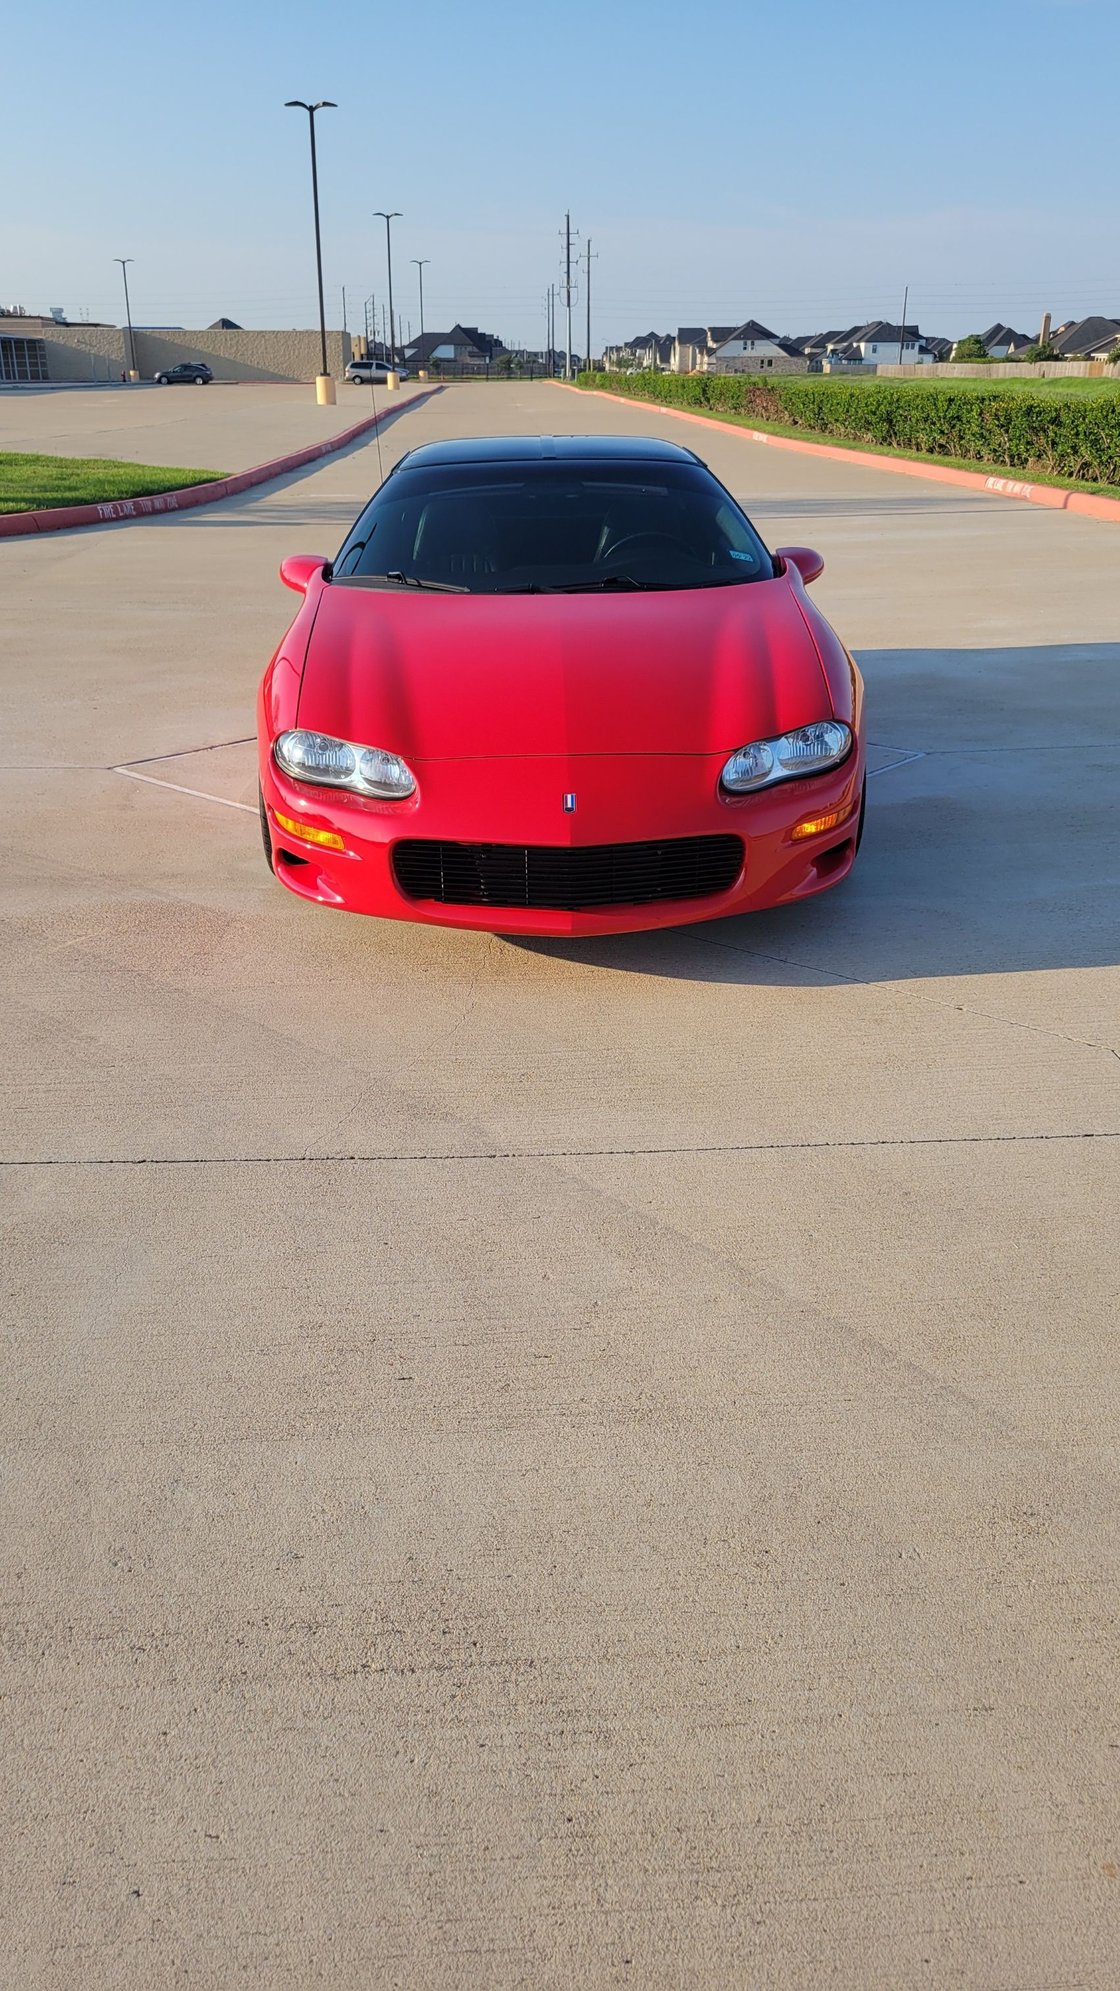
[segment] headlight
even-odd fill
[[[283,733],[274,741],[273,752],[279,768],[294,779],[316,785],[337,787],[356,793],[388,799],[403,799],[414,791],[416,784],[411,770],[399,756],[384,749],[365,747],[312,731],[291,730]]]
[[[782,780],[824,771],[841,763],[852,749],[851,729],[840,721],[824,720],[772,739],[756,742],[741,748],[728,759],[721,774],[721,786],[730,793],[747,793]]]

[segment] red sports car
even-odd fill
[[[804,547],[768,552],[740,506],[691,450],[656,440],[542,436],[446,442],[420,448],[400,460],[354,525],[336,558],[293,556],[279,570],[303,603],[263,677],[259,699],[261,822],[268,863],[290,891],[319,903],[365,913],[512,933],[588,935],[703,920],[798,900],[840,883],[855,862],[865,805],[861,677],[850,655],[805,594],[823,562]]]

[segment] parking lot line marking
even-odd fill
[[[154,777],[137,772],[131,768],[123,766],[115,766],[110,771],[134,780],[185,795],[256,815],[257,811],[252,805],[244,804],[178,784],[160,780]]]

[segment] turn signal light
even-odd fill
[[[276,811],[274,814],[277,825],[288,834],[296,838],[320,847],[339,850],[345,849],[344,839],[340,834],[302,823]]]
[[[850,807],[846,805],[837,808],[823,815],[805,819],[795,826],[791,832],[791,840],[803,840],[820,834],[833,828],[843,821],[850,813]]]

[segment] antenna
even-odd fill
[[[381,445],[380,419],[378,419],[374,431],[375,441],[378,459],[379,483],[384,483],[384,474]],[[378,414],[372,366],[370,375],[371,411],[376,417]]]

